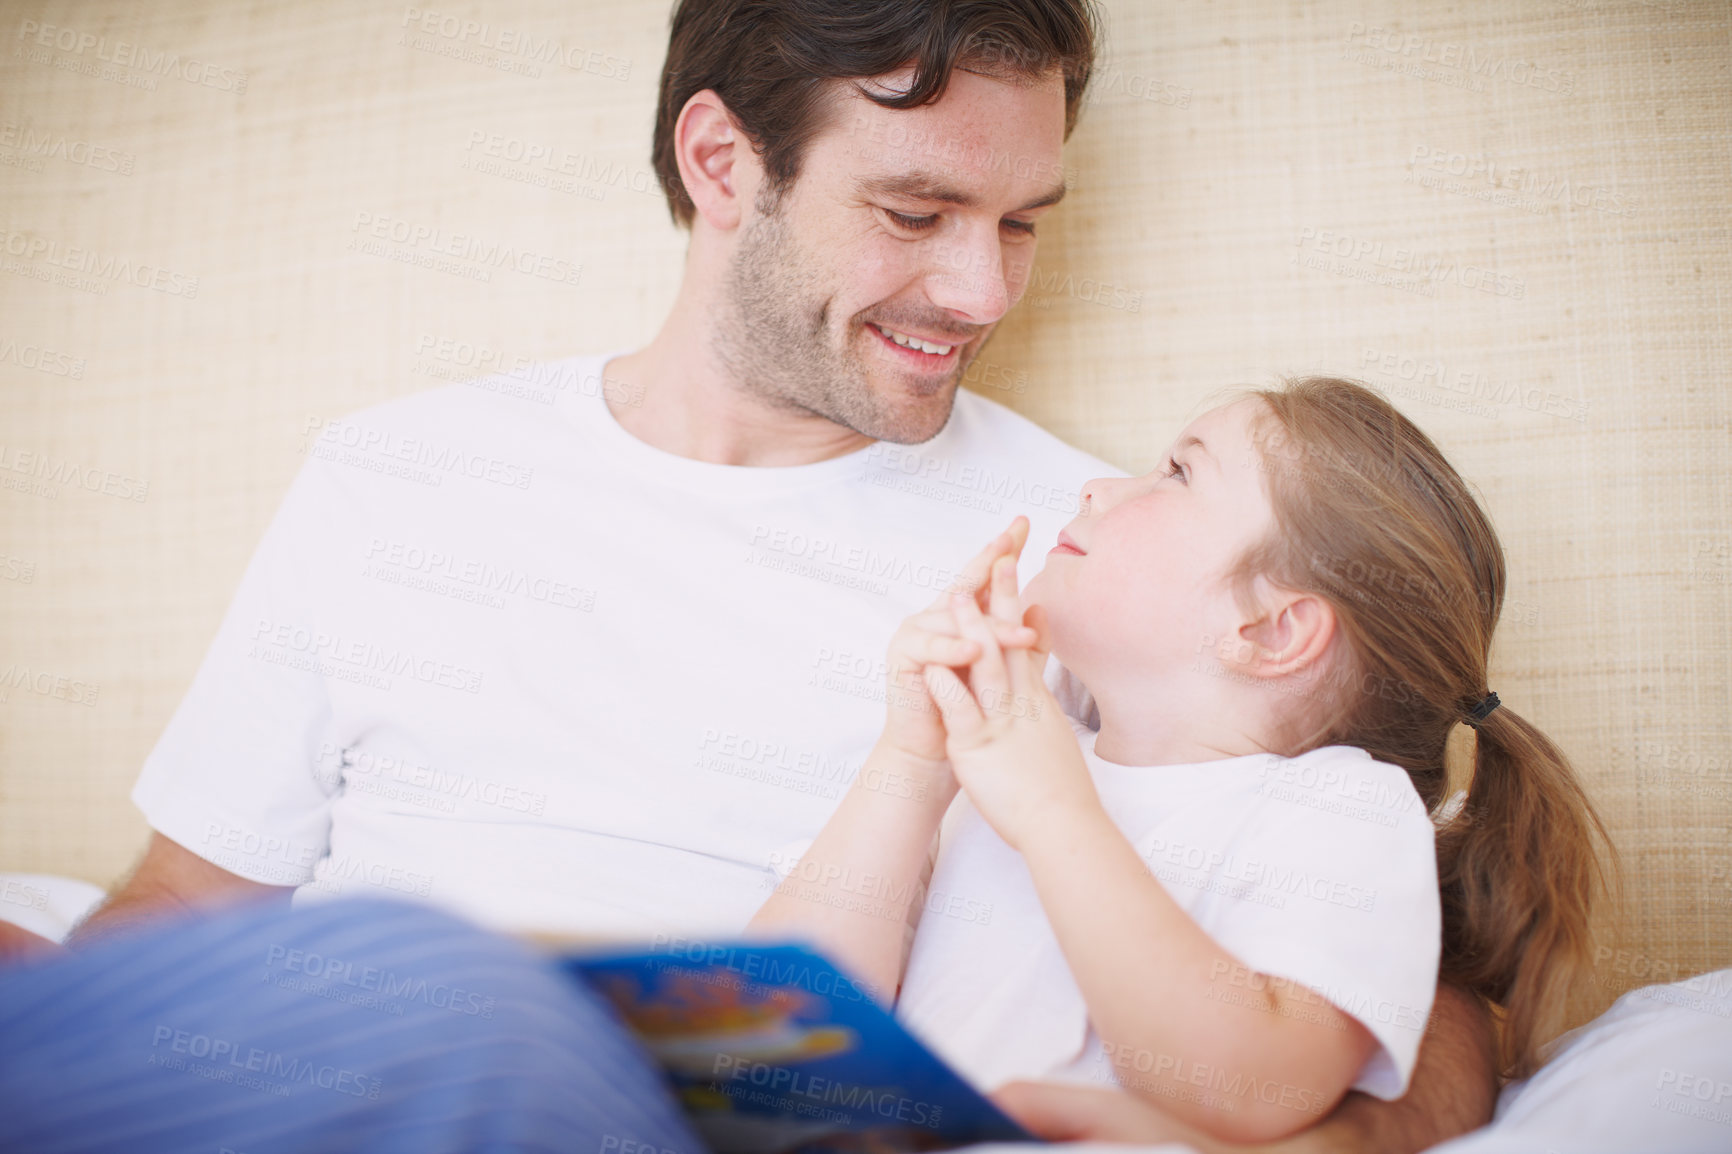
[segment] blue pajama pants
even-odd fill
[[[318,1151],[565,1151],[586,1154],[704,1154],[652,1063],[606,1005],[519,943],[419,906],[356,899],[299,908],[248,906],[203,919],[167,922],[63,956],[0,968],[0,1150],[305,1154]]]

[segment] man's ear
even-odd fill
[[[733,120],[724,102],[714,90],[706,89],[693,94],[683,107],[674,130],[674,153],[682,182],[697,212],[712,228],[726,232],[738,227],[750,198],[754,196],[762,175],[761,165],[749,139]]]
[[[1254,620],[1243,620],[1239,626],[1240,652],[1252,654],[1240,670],[1251,676],[1272,680],[1317,670],[1336,635],[1337,621],[1334,609],[1327,601],[1312,594],[1283,589],[1259,578],[1254,585],[1259,611]]]

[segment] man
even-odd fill
[[[935,5],[896,0],[684,1],[675,13],[657,117],[653,155],[676,220],[692,231],[681,292],[659,334],[642,350],[562,361],[537,375],[558,388],[551,414],[466,384],[411,397],[321,427],[189,693],[146,765],[133,795],[156,832],[137,872],[76,938],[237,899],[311,902],[333,893],[419,897],[499,930],[623,937],[737,933],[859,767],[882,722],[885,644],[896,623],[958,579],[959,561],[1020,513],[1032,522],[1022,578],[1032,574],[1087,478],[1115,471],[957,385],[1029,278],[1040,223],[1065,193],[1060,149],[1075,121],[1094,56],[1093,19],[1084,0],[1021,0]],[[1478,1010],[1446,997],[1409,1098],[1391,1106],[1358,1097],[1313,1135],[1415,1149],[1483,1120],[1491,1099]],[[1026,1112],[1076,1136],[1077,1092],[1035,1091]]]
[[[994,76],[955,70],[942,102],[895,108],[922,94],[906,68],[940,14],[889,3],[842,45],[805,45],[881,79],[829,81],[784,38],[835,25],[788,4],[784,37],[731,29],[717,5],[689,5],[675,18],[655,151],[676,215],[693,229],[683,286],[661,333],[637,353],[568,360],[537,375],[560,386],[554,412],[459,384],[325,425],[249,571],[192,689],[146,764],[134,797],[158,834],[134,880],[96,921],[257,886],[427,897],[495,928],[628,936],[736,932],[767,895],[768,864],[819,827],[882,726],[883,651],[894,626],[946,588],[967,556],[1023,513],[1042,544],[1074,513],[1081,482],[1111,469],[958,386],[964,371],[1029,278],[1038,221],[1064,193],[1059,151],[1082,90],[1068,100],[1060,59],[1080,75],[1092,46],[1077,7],[1025,6],[1023,39],[1000,47]],[[958,16],[944,32],[958,53],[975,30]]]

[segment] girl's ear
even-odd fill
[[[683,184],[698,214],[713,228],[726,232],[738,226],[749,197],[754,196],[761,170],[755,150],[733,120],[724,102],[715,91],[707,89],[694,94],[682,109],[674,130],[674,152]]]
[[[1334,609],[1327,601],[1314,595],[1280,588],[1261,578],[1255,580],[1255,598],[1260,610],[1255,620],[1243,620],[1238,629],[1241,645],[1238,651],[1252,655],[1242,665],[1241,672],[1250,676],[1272,680],[1317,670],[1336,635],[1337,623]]]

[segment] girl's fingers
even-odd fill
[[[989,620],[995,629],[1011,623],[1021,625],[1023,613],[1017,591],[1016,559],[1003,555],[993,564],[990,581]],[[1020,696],[1029,693],[1028,655],[1025,651],[1017,650],[1003,653],[1002,657],[1007,673],[1005,685],[1009,692]],[[988,704],[983,698],[982,705]]]
[[[997,559],[991,568],[988,610],[991,617],[996,623],[1022,624],[1022,610],[1018,596],[1016,558],[1006,555]]]
[[[1036,605],[1028,608],[1024,615],[1024,623],[1035,635],[1035,639],[1029,650],[1029,661],[1030,669],[1036,679],[1043,679],[1046,663],[1052,647],[1051,631],[1044,607]]]
[[[927,611],[909,619],[909,624],[920,630],[934,634],[948,636],[962,636],[961,628],[948,604],[945,608]],[[1013,621],[1009,622],[993,621],[992,626],[994,635],[1000,646],[1007,648],[1028,648],[1039,638],[1033,627]]]
[[[963,635],[979,643],[982,652],[969,669],[969,685],[982,704],[990,708],[992,703],[1009,690],[1009,679],[1003,652],[997,643],[990,620],[983,615],[971,596],[957,593],[953,598],[953,610],[961,627]]]
[[[984,725],[984,718],[968,687],[948,668],[934,665],[925,667],[923,674],[927,691],[939,709],[946,730],[951,739],[960,740],[965,744],[974,739]]]
[[[904,659],[911,666],[937,665],[962,667],[969,665],[978,658],[980,651],[979,643],[971,639],[958,636],[946,636],[922,631],[911,636],[903,649]]]
[[[987,544],[983,550],[967,563],[957,579],[934,606],[941,606],[950,593],[963,592],[975,594],[977,604],[985,605],[985,594],[993,564],[1001,556],[1019,557],[1027,539],[1030,524],[1027,518],[1019,515],[1006,530]]]

